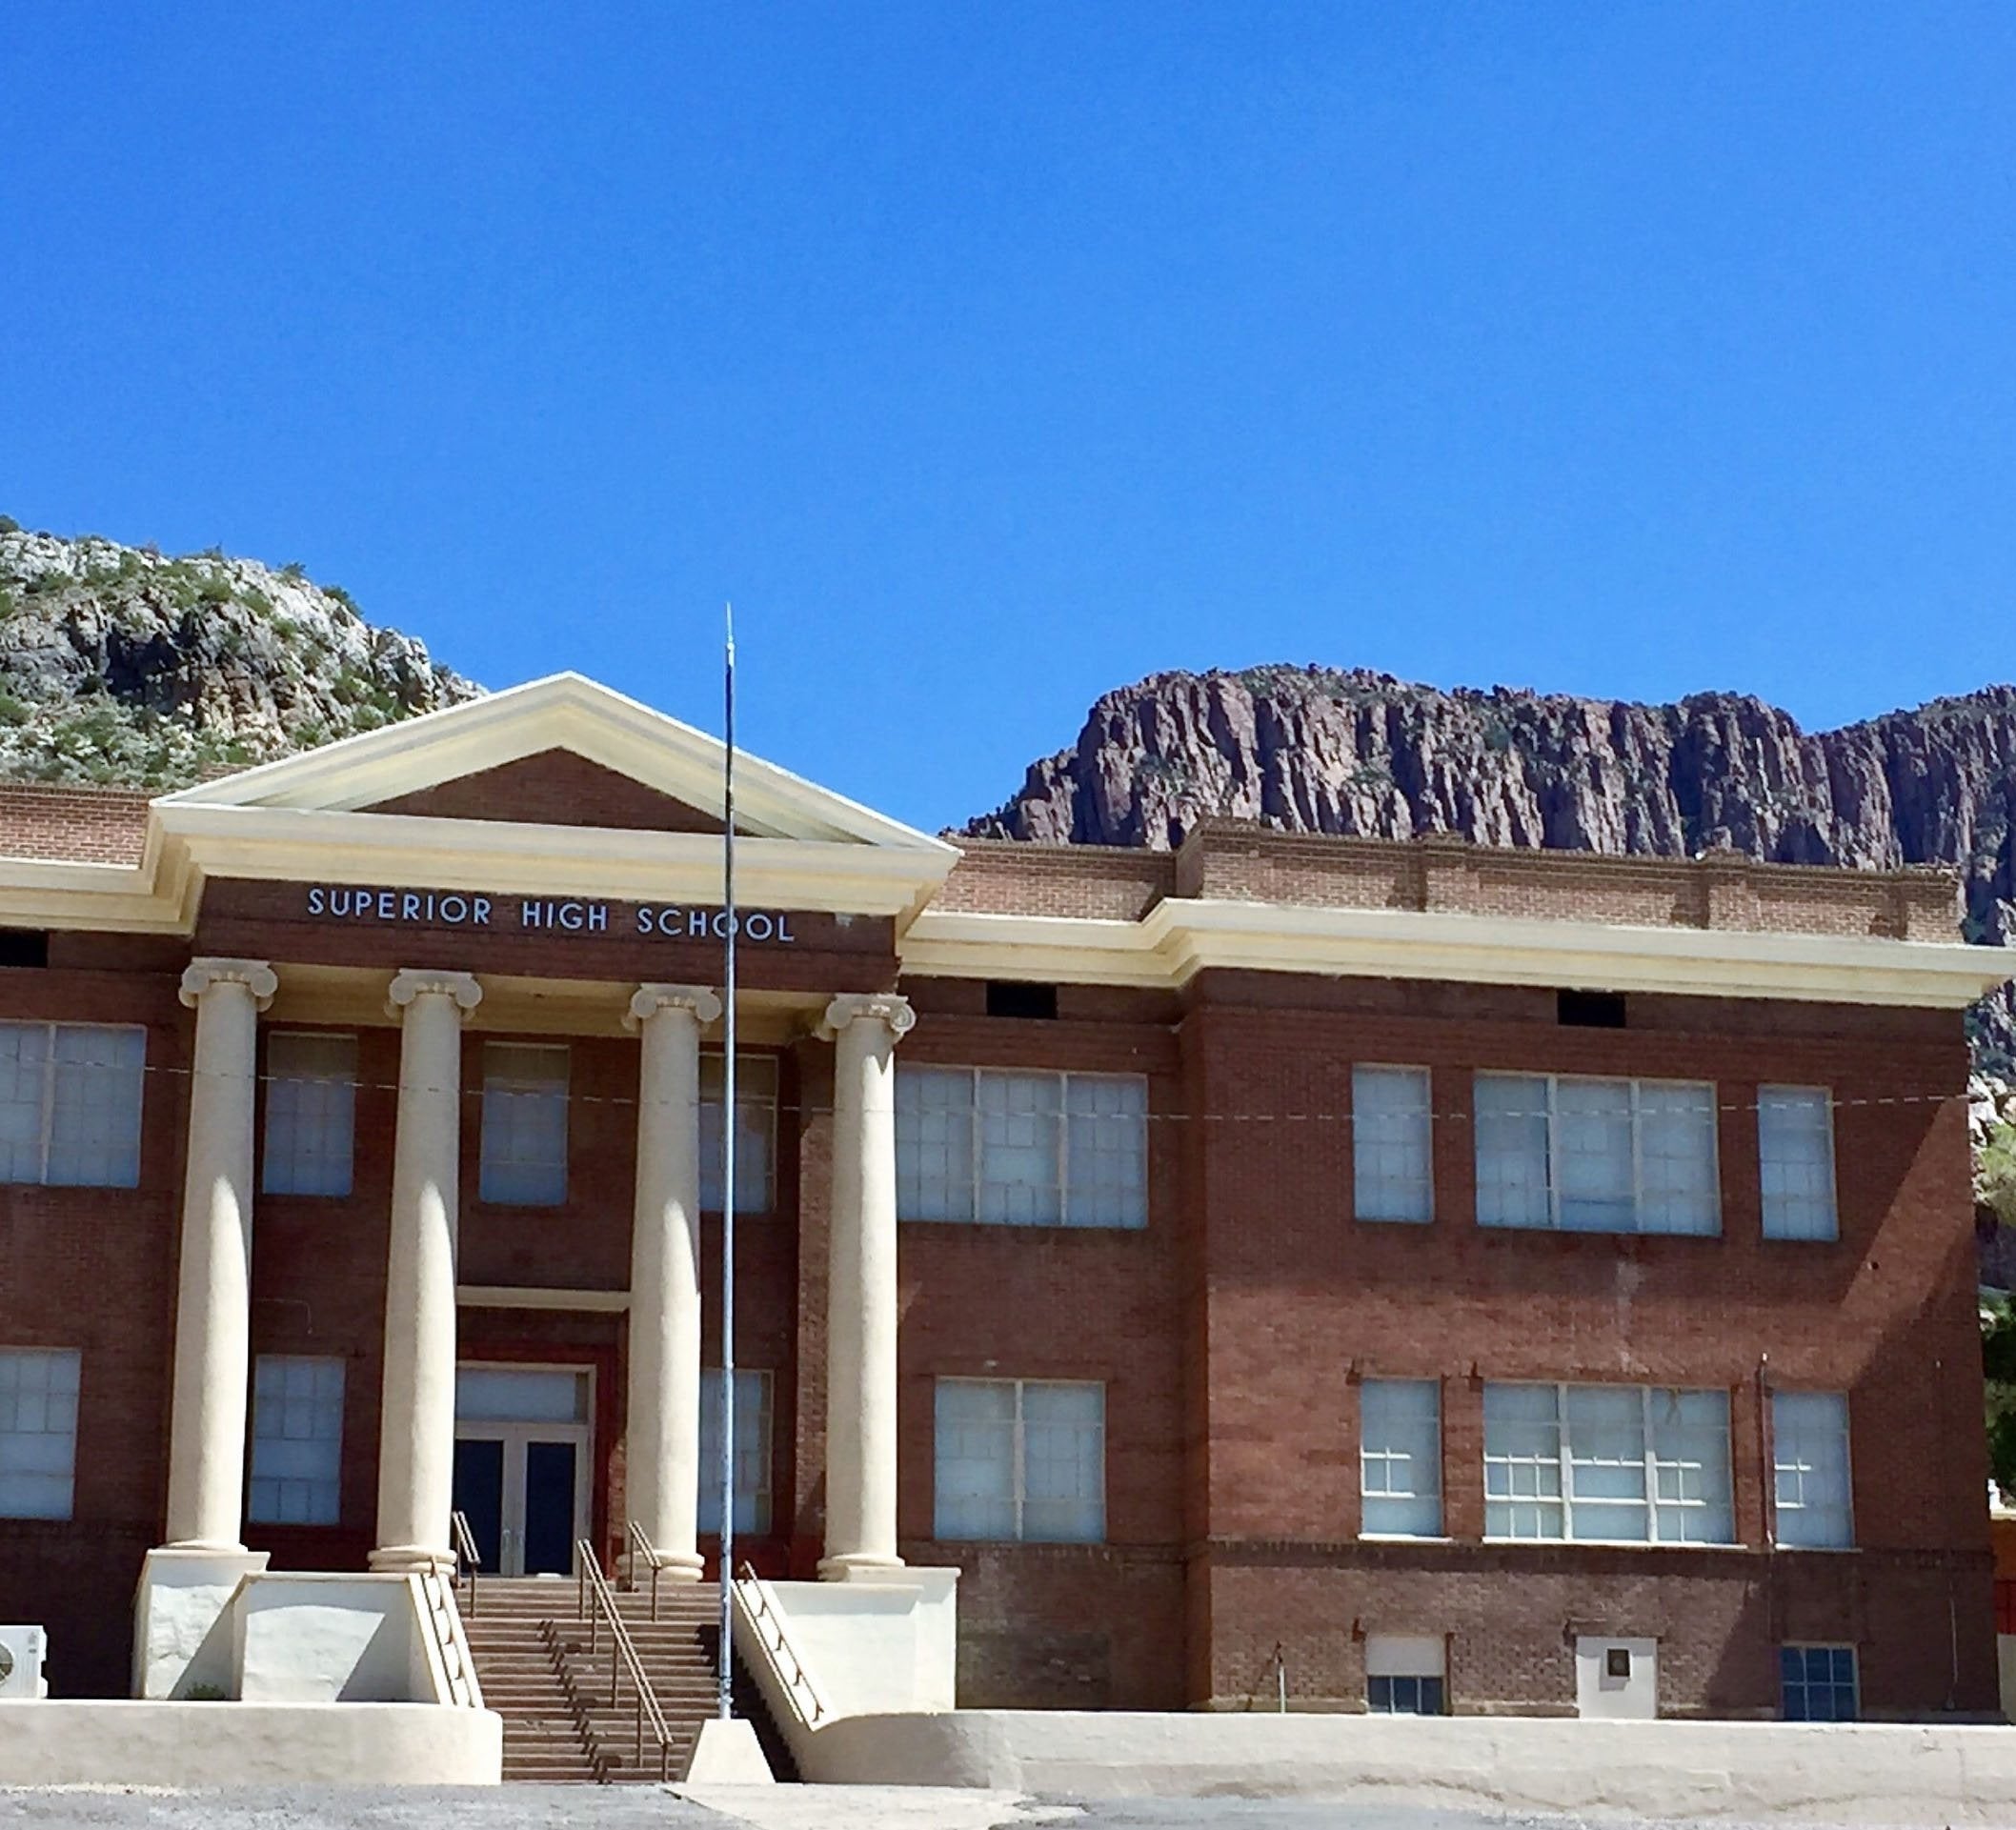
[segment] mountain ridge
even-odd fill
[[[89,534],[71,537],[29,531],[0,516],[0,777],[166,790],[476,696],[482,689],[433,660],[418,639],[365,620],[346,592],[311,582],[302,568],[229,557],[217,549],[177,557]]]
[[[1755,694],[1707,691],[1663,705],[1502,687],[1437,689],[1368,670],[1289,665],[1156,674],[1096,701],[1075,744],[1031,765],[1018,793],[960,829],[960,835],[1052,842],[1174,847],[1199,819],[1217,814],[1260,821],[1283,831],[1399,837],[1443,832],[1496,845],[1663,857],[1724,847],[1761,859],[1867,869],[1934,863],[1959,872],[1958,930],[1971,939],[2006,945],[2016,934],[2016,686],[1996,685],[1815,733]],[[1977,1054],[2006,1070],[2016,1050],[2016,1016],[2006,988],[1973,1014]]]

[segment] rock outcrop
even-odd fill
[[[474,696],[480,689],[432,660],[421,641],[365,622],[341,589],[312,585],[296,566],[277,569],[216,553],[172,557],[91,536],[71,539],[22,531],[0,518],[0,777],[177,787],[218,769],[257,762]]]
[[[1724,845],[1764,859],[1870,869],[1934,861],[1962,873],[1966,933],[2003,945],[2016,935],[2016,689],[2001,686],[1816,734],[1755,696],[1712,692],[1663,706],[1582,698],[1508,688],[1439,690],[1370,672],[1280,666],[1226,673],[1159,674],[1099,699],[1074,747],[1033,766],[1016,796],[964,829],[968,835],[1058,842],[1174,847],[1200,816],[1229,814],[1292,831],[1392,836],[1452,832],[1489,844],[1679,856]],[[1977,1011],[1977,1047],[1986,1064],[2008,1054],[2016,1030],[2006,991]]]

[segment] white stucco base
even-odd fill
[[[502,1722],[493,1711],[411,1703],[288,1703],[59,1700],[0,1703],[0,1787],[91,1784],[187,1787],[300,1782],[494,1784],[501,1779]]]
[[[233,1685],[233,1647],[228,1610],[243,1578],[267,1570],[268,1553],[156,1548],[147,1552],[135,1598],[134,1694],[142,1698],[183,1697],[192,1688],[209,1688],[228,1696]]]
[[[792,1740],[804,1779],[824,1782],[974,1786],[1049,1795],[1320,1797],[1380,1805],[1854,1824],[2006,1824],[2016,1794],[2016,1730],[2006,1726],[1822,1725],[1744,1722],[1527,1720],[1347,1716],[946,1711],[842,1718]]]
[[[686,1778],[686,1784],[761,1785],[774,1784],[774,1776],[751,1723],[742,1718],[716,1718],[707,1719],[700,1726]]]

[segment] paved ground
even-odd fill
[[[0,1830],[1583,1830],[1589,1820],[1386,1808],[1358,1809],[1333,1802],[1226,1799],[1071,1801],[1024,1800],[1010,1794],[897,1787],[664,1790],[649,1787],[549,1787],[517,1785],[502,1788],[276,1788],[201,1793],[80,1789],[0,1792]],[[1630,1827],[1612,1818],[1601,1830],[1661,1830],[1647,1820]],[[1714,1830],[1745,1830],[1718,1819]]]

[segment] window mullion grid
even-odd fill
[[[1545,1175],[1547,1179],[1550,1223],[1551,1229],[1559,1231],[1562,1226],[1560,1190],[1561,1177],[1558,1172],[1558,1141],[1557,1100],[1558,1076],[1550,1074],[1544,1076]]]
[[[1024,1382],[1018,1379],[1014,1382],[1014,1415],[1011,1460],[1015,1540],[1019,1542],[1025,1539],[1026,1478],[1026,1440],[1024,1418]]]
[[[1641,1387],[1642,1431],[1642,1452],[1644,1469],[1647,1542],[1656,1543],[1660,1541],[1657,1467],[1653,1432],[1653,1388]]]
[[[1557,1411],[1557,1457],[1561,1489],[1562,1535],[1562,1541],[1572,1541],[1574,1538],[1573,1510],[1574,1506],[1573,1455],[1569,1422],[1568,1387],[1564,1382],[1554,1387]]]
[[[982,1109],[982,1074],[978,1068],[969,1070],[969,1173],[971,1204],[970,1217],[977,1224],[984,1219],[983,1192],[984,1122]]]
[[[37,1181],[48,1184],[52,1142],[56,1074],[56,1024],[41,1025],[45,1039],[41,1081],[41,1106]]]
[[[1632,1181],[1632,1232],[1643,1232],[1643,1134],[1641,1104],[1641,1082],[1635,1077],[1627,1078]]]
[[[1070,1225],[1070,1180],[1068,1173],[1070,1088],[1070,1075],[1058,1074],[1054,1077],[1058,1104],[1054,1147],[1058,1201],[1058,1210],[1059,1224]]]

